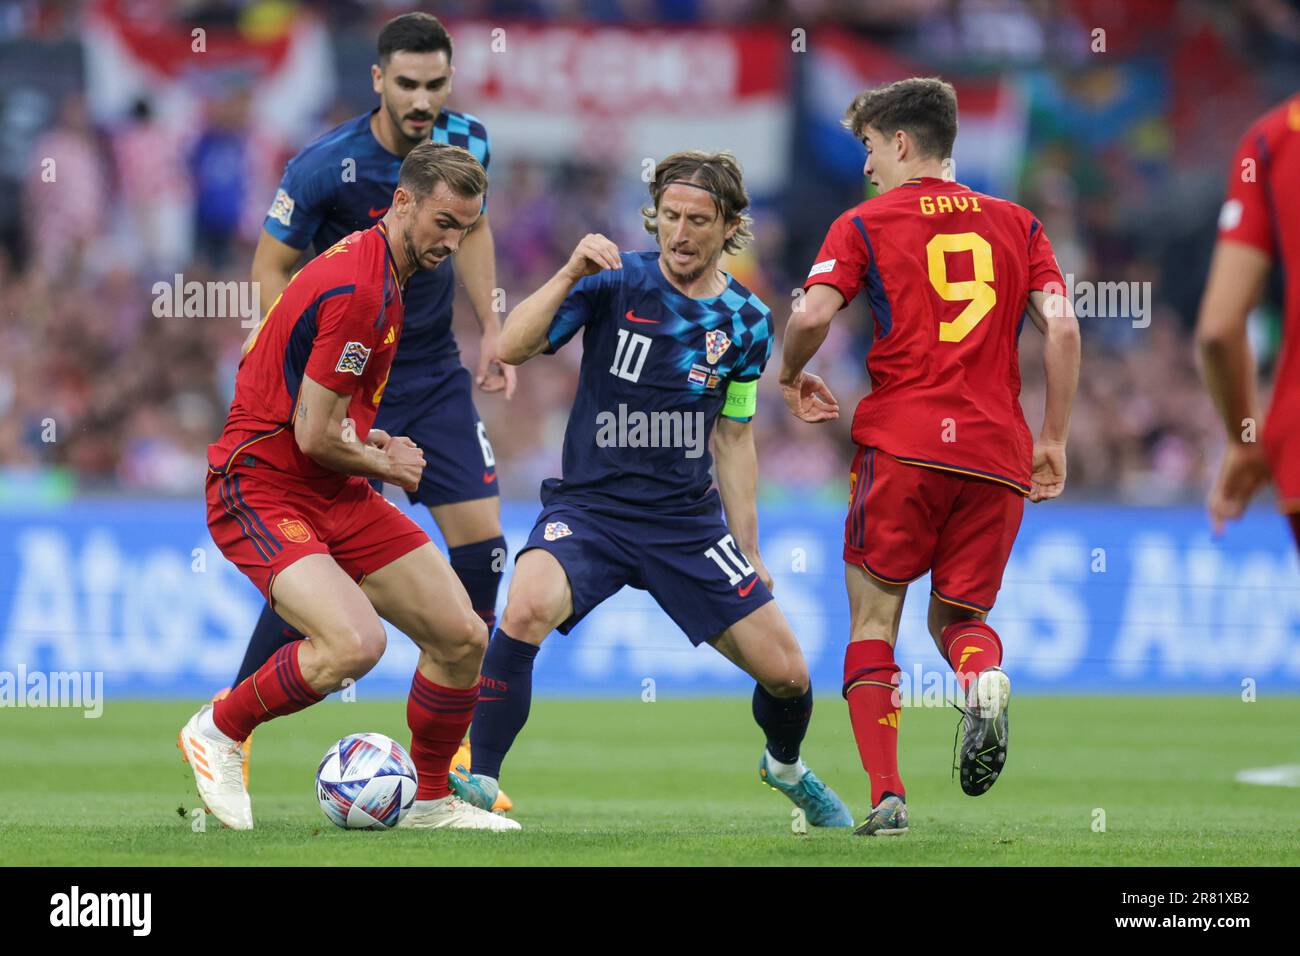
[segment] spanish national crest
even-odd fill
[[[278,528],[289,541],[296,543],[306,543],[310,538],[310,532],[304,522],[296,519],[285,519],[278,524]]]
[[[731,345],[731,341],[725,332],[718,330],[711,330],[706,333],[706,359],[710,365],[716,364]]]
[[[563,537],[571,535],[571,531],[565,522],[548,522],[545,527],[544,532],[544,538],[548,541],[553,541]]]

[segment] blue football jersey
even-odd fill
[[[388,210],[403,158],[388,152],[375,138],[369,126],[373,110],[340,124],[311,143],[289,161],[263,226],[270,235],[299,250],[311,246],[316,255],[354,231],[368,228]],[[404,291],[405,322],[400,346],[392,367],[388,388],[393,393],[418,376],[460,362],[451,329],[455,280],[450,260],[433,269],[414,273]],[[443,109],[433,125],[431,140],[465,147],[487,168],[491,154],[487,133],[481,121],[468,114]]]
[[[661,273],[656,252],[621,253],[622,270],[603,270],[578,282],[557,311],[548,330],[548,352],[556,351],[583,329],[583,354],[577,391],[565,434],[561,479],[548,479],[542,486],[543,502],[557,493],[577,495],[597,506],[602,502],[647,510],[693,510],[712,503],[709,438],[719,413],[747,421],[735,403],[723,411],[731,386],[759,380],[771,352],[773,328],[769,307],[731,276],[722,294],[705,300],[686,297]]]

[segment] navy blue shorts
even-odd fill
[[[394,436],[406,435],[425,452],[426,466],[417,492],[406,494],[411,502],[429,507],[497,496],[499,491],[493,451],[472,399],[472,377],[466,368],[456,365],[453,369],[404,383],[399,391],[390,384],[382,398],[374,426]]]
[[[773,598],[737,546],[717,509],[695,515],[609,513],[585,508],[573,500],[554,495],[546,505],[520,554],[537,547],[551,553],[564,568],[572,593],[574,613],[557,628],[565,635],[587,614],[626,585],[647,591],[695,645],[709,642]]]

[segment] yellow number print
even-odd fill
[[[378,406],[380,403],[388,382],[389,376],[387,373],[384,379],[375,392],[372,398],[372,404]]]
[[[961,342],[997,303],[996,292],[990,284],[994,278],[992,247],[986,239],[974,231],[955,234],[936,234],[926,245],[929,279],[936,292],[946,301],[968,301],[966,308],[952,321],[941,321],[939,339],[943,342]],[[974,280],[953,282],[948,279],[945,254],[949,252],[971,252],[973,261]]]

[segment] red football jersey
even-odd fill
[[[332,496],[349,477],[325,468],[299,451],[293,431],[300,386],[304,376],[335,392],[351,394],[348,412],[358,440],[364,440],[372,427],[401,333],[403,318],[402,295],[398,274],[382,222],[369,229],[352,233],[306,264],[292,279],[267,314],[240,363],[230,412],[221,438],[208,449],[209,467],[219,473],[242,466],[261,465],[311,484],[313,489]]]
[[[848,302],[864,290],[874,318],[874,335],[866,362],[873,390],[858,403],[851,432],[858,445],[879,448],[905,462],[986,477],[1027,493],[1030,488],[1032,440],[1019,403],[1020,380],[1017,342],[1031,289],[1064,292],[1064,283],[1050,243],[1037,219],[1023,207],[938,178],[913,179],[844,213],[833,223],[804,285],[829,284]]]
[[[1261,250],[1282,266],[1286,279],[1283,332],[1272,397],[1262,437],[1272,459],[1282,506],[1288,509],[1300,496],[1300,356],[1300,95],[1296,95],[1257,120],[1243,136],[1229,176],[1226,200],[1219,216],[1219,239],[1241,242]]]

